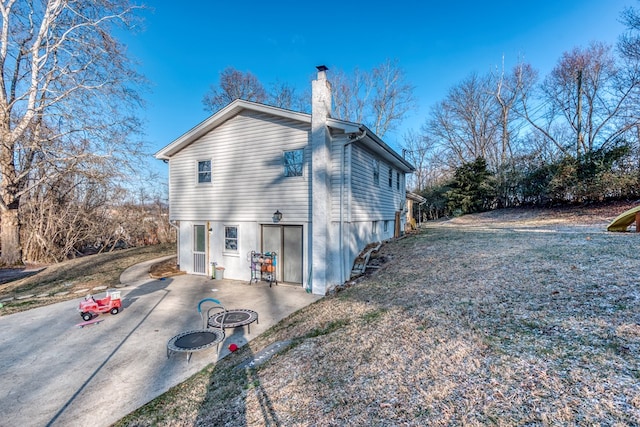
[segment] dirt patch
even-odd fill
[[[150,277],[156,279],[169,277],[186,274],[184,271],[180,271],[177,262],[177,257],[174,257],[159,263],[154,264],[150,267],[149,272]]]

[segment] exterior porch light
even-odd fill
[[[278,210],[274,213],[272,218],[275,223],[279,222],[282,218],[283,214]]]

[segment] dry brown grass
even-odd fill
[[[236,353],[204,371],[122,420],[120,425],[315,426],[372,425],[376,426],[471,425],[594,425],[631,426],[640,424],[640,263],[638,256],[640,233],[605,233],[606,222],[620,213],[618,208],[605,215],[597,214],[512,211],[471,216],[429,225],[419,234],[384,245],[379,255],[385,266],[351,286],[292,315]],[[235,368],[267,344],[293,338],[292,346],[257,369],[245,370]]]

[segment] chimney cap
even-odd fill
[[[329,68],[324,65],[320,65],[316,67],[318,71],[323,72],[323,71],[327,71],[328,69]]]

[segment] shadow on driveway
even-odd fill
[[[123,300],[123,308],[127,308],[142,296],[157,292],[162,291],[162,295],[146,314],[114,348],[114,349],[78,389],[71,397],[53,417],[46,425],[51,427],[56,421],[81,393],[83,393],[94,378],[100,373],[114,356],[149,317],[153,312],[163,301],[168,295],[166,288],[170,284],[171,280],[163,280],[159,286],[154,282],[141,286],[128,293]]]

